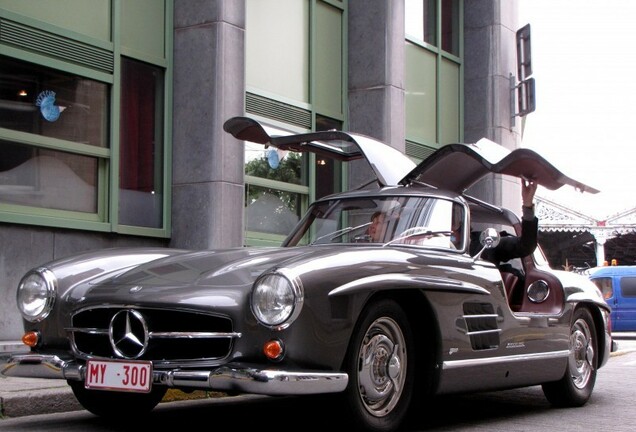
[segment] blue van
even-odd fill
[[[612,309],[611,316],[611,325],[612,331],[636,331],[636,265],[631,266],[611,266],[599,267],[590,270],[589,277],[598,287],[602,292],[605,299]]]

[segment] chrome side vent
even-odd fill
[[[501,331],[498,327],[498,316],[495,312],[491,303],[465,303],[463,309],[464,314],[462,318],[465,325],[465,330],[470,339],[472,348],[474,350],[496,349],[500,343],[500,338],[499,336]]]

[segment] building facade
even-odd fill
[[[223,132],[222,123],[232,116],[247,115],[267,124],[274,134],[340,128],[379,138],[419,161],[443,144],[460,141],[473,142],[484,136],[510,149],[519,146],[523,120],[515,116],[514,85],[517,69],[515,33],[518,29],[516,3],[502,0],[135,0],[62,0],[51,2],[32,0],[1,0],[0,5],[0,290],[0,342],[20,340],[23,325],[15,304],[15,290],[21,276],[33,266],[90,249],[126,246],[152,246],[199,249],[278,244],[313,199],[368,182],[371,173],[363,163],[347,167],[336,161],[255,149]],[[520,208],[518,185],[494,176],[474,187],[471,194],[494,203]]]

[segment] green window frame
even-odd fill
[[[36,126],[28,126],[29,119],[22,119],[21,124],[9,122],[0,123],[0,154],[16,158],[13,164],[0,165],[0,221],[4,222],[168,238],[170,233],[172,64],[173,0],[141,0],[134,2],[115,0],[102,4],[97,8],[88,7],[84,0],[76,0],[78,16],[69,21],[53,2],[7,0],[0,8],[0,57],[36,73],[31,88],[63,104],[65,97],[74,99],[59,116],[57,123],[45,119],[43,108],[31,94],[23,104],[24,108],[40,110],[30,117]],[[144,121],[145,130],[133,129],[136,134],[132,141],[131,122],[125,122],[131,112],[141,113],[140,109],[130,111],[135,101],[129,98],[135,92],[154,108]],[[70,84],[53,91],[50,76],[56,76],[67,82],[78,81],[79,90],[74,90]],[[146,80],[154,76],[153,84],[142,89],[123,85],[132,80]],[[143,212],[153,212],[151,222],[129,217],[141,208]],[[137,69],[146,69],[146,75],[124,74],[126,64],[135,64]],[[98,89],[104,96],[98,102],[89,96],[93,91],[80,92],[86,85]],[[16,103],[7,96],[15,89],[7,87],[2,89],[3,104]],[[147,201],[130,199],[130,190],[150,197]],[[54,189],[47,182],[48,177],[67,187]],[[120,175],[127,169],[138,170],[142,175]],[[84,26],[81,14],[86,14],[94,24]],[[157,143],[153,150],[141,145],[144,141]],[[18,80],[12,79],[0,83],[14,86]],[[2,197],[3,187],[15,195]],[[47,197],[46,201],[33,199],[37,194]],[[63,199],[55,202],[56,193]]]
[[[405,54],[406,154],[420,162],[442,145],[463,140],[463,14],[464,4],[463,0],[406,0],[405,5]]]
[[[347,2],[332,0],[248,0],[246,27],[246,111],[248,115],[288,133],[297,133],[335,128],[342,129],[346,122],[346,66]],[[317,198],[343,189],[346,181],[345,167],[339,162],[317,158],[312,154],[303,154],[299,156],[297,181],[281,181],[270,171],[274,178],[269,178],[267,173],[245,175],[246,205],[244,243],[248,245],[279,245],[286,236],[285,225],[278,225],[278,231],[266,220],[272,216],[264,212],[254,215],[249,207],[257,192],[277,197],[285,197],[283,201],[294,204],[287,208],[298,217],[304,213],[309,203]],[[248,154],[256,150],[246,144],[246,162],[253,158]]]

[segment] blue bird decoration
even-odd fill
[[[270,148],[267,152],[267,158],[269,166],[273,169],[277,169],[279,165],[280,161],[280,159],[276,148]]]
[[[56,93],[50,90],[46,90],[39,93],[36,100],[36,106],[40,106],[40,111],[45,120],[51,122],[55,122],[59,117],[62,111],[63,111],[67,108],[63,106],[55,105],[55,100]]]
[[[273,169],[277,169],[280,165],[280,163],[284,160],[287,155],[288,151],[274,148],[270,148],[264,152],[269,165]]]

